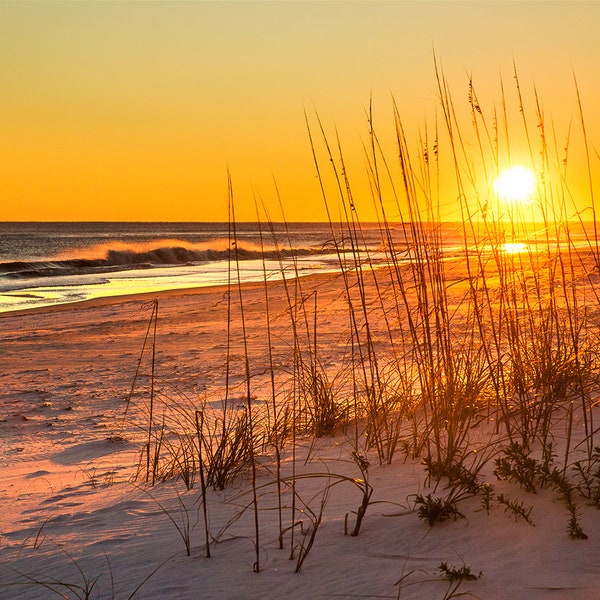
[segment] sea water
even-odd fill
[[[416,247],[424,239],[420,234],[415,239],[410,224],[395,223],[384,227],[378,224],[280,223],[271,224],[245,223],[168,223],[148,222],[127,223],[95,222],[31,223],[0,222],[0,312],[4,312],[76,302],[94,298],[230,284],[244,282],[280,279],[351,268],[364,261],[377,265],[389,263],[391,251],[395,260],[411,261]],[[494,244],[510,252],[530,252],[549,244],[548,230],[533,225],[520,237],[515,237],[514,227],[508,228],[509,236],[492,240],[487,227],[482,227],[486,240],[477,242],[477,253],[487,244]],[[447,256],[464,257],[470,243],[465,238],[467,229],[460,224],[443,223],[431,226],[426,232]],[[569,244],[593,247],[600,254],[599,244],[591,242],[595,229],[591,227],[572,227],[569,232]]]
[[[281,278],[284,272],[289,278],[319,272],[331,272],[341,269],[339,250],[347,236],[346,227],[319,223],[264,224],[240,223],[233,226],[228,223],[90,223],[70,222],[58,223],[34,222],[28,223],[0,222],[0,312],[69,303],[102,297],[220,285],[226,284],[239,276],[242,282]],[[377,226],[362,226],[363,248],[376,254],[382,243],[381,232]]]

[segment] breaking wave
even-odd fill
[[[273,260],[328,253],[324,248],[309,248],[279,249],[271,247],[260,248],[257,244],[238,242],[237,248],[229,246],[228,239],[193,244],[171,240],[160,242],[144,242],[132,244],[116,243],[100,244],[86,248],[75,249],[41,261],[19,261],[0,263],[0,276],[11,278],[27,278],[77,275],[159,267],[190,265],[235,259],[242,260],[264,259]]]

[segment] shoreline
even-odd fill
[[[38,307],[22,308],[0,312],[0,319],[29,314],[63,312],[76,308],[93,308],[139,301],[147,302],[156,299],[175,299],[187,296],[203,296],[220,292],[225,294],[228,284],[215,284],[213,285],[199,286],[187,288],[178,288],[159,290],[155,292],[142,292],[92,298],[70,302]],[[338,271],[329,271],[325,273],[313,273],[299,276],[303,281],[336,278],[342,274]],[[248,281],[242,283],[242,290],[264,289],[264,281]],[[283,286],[283,282],[280,278],[267,281],[267,285],[271,287],[279,285]],[[233,281],[230,287],[237,292],[237,281]],[[288,283],[293,282],[296,277],[287,278]]]

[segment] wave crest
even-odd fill
[[[323,253],[322,249],[301,248],[280,250],[270,247],[263,250],[255,244],[240,242],[230,249],[228,239],[201,243],[189,244],[171,239],[166,246],[164,241],[129,244],[121,243],[106,243],[62,253],[46,261],[18,262],[9,262],[0,264],[0,276],[12,278],[25,278],[59,276],[95,273],[165,266],[177,266],[219,261],[225,261],[236,258],[240,260],[265,259],[270,260]]]

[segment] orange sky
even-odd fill
[[[598,171],[600,84],[600,46],[597,42],[600,6],[599,2],[349,2],[252,2],[12,2],[0,1],[0,165],[1,220],[227,220],[227,168],[232,176],[239,220],[255,220],[254,197],[263,198],[274,220],[280,219],[272,178],[277,179],[288,220],[323,220],[324,215],[302,111],[316,108],[331,134],[337,126],[359,200],[360,217],[374,219],[367,183],[362,144],[368,139],[365,109],[373,95],[378,127],[391,161],[395,155],[390,93],[395,97],[411,143],[416,145],[419,129],[432,131],[439,108],[432,56],[434,46],[450,84],[458,113],[466,115],[465,130],[469,130],[467,74],[472,72],[484,112],[492,119],[494,106],[501,106],[500,78],[506,87],[507,107],[516,106],[511,61],[516,61],[535,137],[534,83],[543,102],[546,125],[555,127],[558,147],[562,147],[572,118],[570,169],[573,193],[586,205],[585,166],[572,74],[575,70],[581,91],[594,169]],[[440,196],[447,218],[459,218],[454,186],[441,182]],[[518,109],[511,117],[513,154],[522,146]]]

